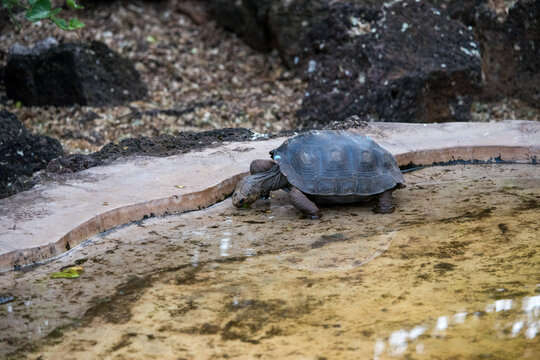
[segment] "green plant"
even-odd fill
[[[15,6],[20,7],[26,10],[25,17],[29,22],[35,22],[47,19],[53,22],[60,28],[64,30],[75,30],[84,26],[84,23],[80,22],[77,18],[72,18],[67,21],[64,19],[57,16],[62,9],[59,7],[52,9],[50,0],[29,0],[25,1],[21,0],[1,0],[2,5],[7,11],[11,19],[20,31],[21,26],[20,23],[16,20],[12,11]],[[66,4],[69,8],[76,9],[83,9],[81,5],[77,4],[75,0],[66,0]]]

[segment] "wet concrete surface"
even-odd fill
[[[16,269],[58,256],[92,236],[113,228],[149,217],[195,210],[214,204],[231,194],[236,183],[247,170],[252,160],[269,156],[268,151],[279,146],[286,137],[262,141],[234,142],[215,147],[167,157],[130,157],[116,160],[112,165],[95,167],[73,174],[49,174],[33,189],[0,200],[0,272]],[[429,165],[440,162],[489,162],[536,163],[540,155],[540,146],[537,141],[540,130],[540,123],[532,121],[504,121],[485,123],[404,124],[396,123],[369,123],[353,129],[371,137],[394,155],[400,166]]]
[[[404,175],[408,187],[395,192],[396,212],[388,215],[372,214],[373,203],[323,208],[324,216],[319,222],[303,218],[288,202],[282,190],[246,209],[234,209],[229,199],[203,211],[146,220],[96,236],[57,259],[33,268],[0,274],[0,296],[7,301],[0,305],[0,356],[11,358],[71,359],[112,358],[206,359],[211,358],[314,358],[340,359],[404,357],[409,358],[533,358],[540,350],[538,336],[540,304],[540,250],[539,233],[540,167],[531,165],[472,165],[428,168]],[[74,266],[81,266],[85,271],[76,279],[52,279],[50,274]]]

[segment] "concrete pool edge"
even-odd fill
[[[127,175],[122,171],[125,164],[114,164],[107,167],[110,172],[105,175],[100,169],[90,171],[80,179],[69,183],[51,183],[0,201],[0,207],[7,206],[0,214],[0,272],[19,268],[59,256],[87,239],[104,231],[149,217],[196,210],[212,205],[231,194],[238,180],[244,175],[250,159],[266,156],[268,150],[281,143],[284,138],[263,142],[233,143],[198,153],[175,156],[170,169],[156,167],[163,172],[177,170],[179,164],[190,164],[178,174],[178,187],[173,195],[171,190],[174,179],[165,181],[167,187],[163,188],[154,185],[162,180],[146,173],[153,162],[168,163],[167,158],[141,160],[129,169],[132,173],[147,177],[140,185],[144,188],[131,198],[130,189],[120,189],[117,184]],[[401,124],[397,123],[373,123],[367,129],[351,130],[364,132],[394,153],[400,166],[410,165],[423,166],[447,162],[512,162],[535,164],[540,156],[540,146],[536,139],[540,131],[540,123],[525,121],[496,123]],[[9,207],[22,205],[47,210],[40,212],[29,212],[18,217],[11,214]],[[80,199],[84,199],[86,208],[79,212],[72,222],[66,219],[71,207],[76,208]],[[57,215],[49,213],[50,203],[61,203],[64,209]],[[117,194],[117,198],[103,206],[104,200]],[[46,228],[59,224],[57,232]],[[79,197],[70,197],[75,187]],[[235,166],[226,166],[223,161],[230,161]],[[220,163],[220,167],[212,167],[214,161]],[[495,138],[485,137],[488,133],[495,134]],[[137,186],[138,181],[135,179],[131,186]],[[17,205],[18,198],[26,200]],[[25,238],[32,238],[30,242],[24,243]],[[31,226],[40,221],[36,229]],[[100,187],[91,184],[105,184]],[[108,189],[107,180],[112,184]]]
[[[215,185],[203,190],[192,193],[167,197],[119,207],[94,216],[71,230],[55,242],[40,246],[18,250],[0,255],[0,273],[21,268],[48,260],[62,255],[91,237],[123,225],[153,217],[187,212],[202,209],[222,201],[232,193],[238,181],[248,173],[241,173],[226,179]]]

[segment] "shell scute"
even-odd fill
[[[270,152],[275,162],[279,164],[281,172],[286,176],[289,182],[307,194],[320,195],[374,195],[390,189],[403,182],[402,175],[393,156],[386,150],[366,136],[341,130],[314,130],[299,135],[286,141],[278,148]]]

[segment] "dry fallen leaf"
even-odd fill
[[[76,278],[84,271],[82,266],[76,266],[75,267],[71,267],[62,271],[53,273],[51,275],[52,278]]]

